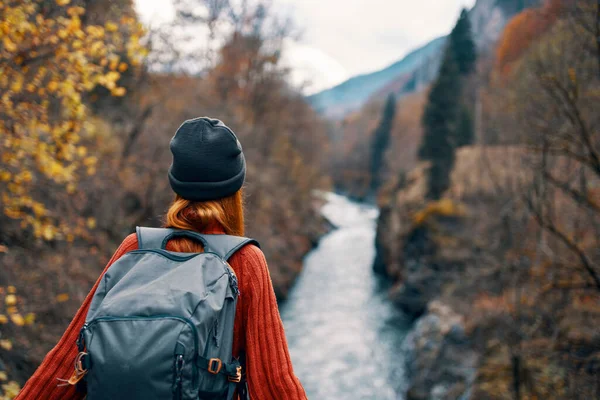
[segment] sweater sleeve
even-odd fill
[[[242,293],[242,322],[245,328],[245,342],[247,377],[251,399],[303,400],[307,398],[304,390],[299,380],[294,374],[288,348],[283,325],[279,313],[275,295],[265,258],[261,250],[254,246],[246,246],[240,253],[244,260],[243,276],[241,281],[243,285],[240,289]]]
[[[75,344],[80,330],[83,325],[93,296],[104,273],[116,260],[129,251],[137,249],[137,242],[136,235],[132,234],[127,237],[119,247],[108,263],[103,272],[94,285],[58,343],[46,356],[41,364],[14,400],[79,400],[84,398],[84,394],[76,391],[74,386],[69,385],[63,386],[57,386],[62,383],[57,379],[68,379],[74,371],[74,361],[78,352]]]

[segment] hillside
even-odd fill
[[[472,399],[586,399],[597,398],[597,377],[600,353],[600,336],[596,328],[600,322],[599,296],[585,270],[579,265],[576,257],[555,237],[545,234],[535,222],[523,200],[523,194],[533,181],[531,153],[519,146],[466,147],[458,152],[450,189],[442,201],[427,203],[424,197],[427,179],[422,164],[408,175],[399,189],[381,193],[377,242],[379,262],[394,281],[390,296],[402,310],[415,319],[415,324],[402,349],[408,353],[406,365],[409,382],[406,398],[410,400],[467,398]],[[556,204],[561,204],[561,224],[567,224],[578,210],[559,197]],[[568,176],[567,160],[555,160],[556,175]],[[521,397],[512,397],[516,386],[522,391]],[[586,251],[593,255],[595,245],[590,243]],[[545,248],[540,248],[540,236]]]
[[[596,43],[599,5],[593,0],[547,0],[543,5],[522,11],[505,26],[491,59],[486,61],[486,79],[468,82],[477,88],[480,120],[477,144],[452,148],[452,163],[441,164],[447,177],[432,167],[439,161],[432,157],[411,167],[389,163],[388,181],[378,194],[380,213],[377,227],[375,273],[391,282],[390,297],[415,323],[400,351],[406,354],[407,400],[444,399],[600,399],[598,380],[600,361],[600,258],[599,245],[600,209],[599,120],[595,117],[599,94],[598,64],[594,61],[600,54]],[[444,126],[430,131],[424,117],[424,139],[433,137],[436,144],[448,139]],[[441,78],[434,81],[426,108],[442,95],[434,91]],[[444,188],[432,195],[431,187],[444,179]]]
[[[382,70],[354,77],[332,88],[318,93],[309,97],[309,101],[317,111],[321,112],[329,117],[336,118],[342,117],[349,112],[360,108],[375,93],[400,76],[410,76],[423,65],[425,61],[437,55],[443,46],[446,37],[440,37],[411,52],[405,57]]]
[[[445,41],[445,36],[433,40],[411,52],[400,60],[381,70],[353,77],[334,87],[308,97],[309,101],[318,112],[333,119],[341,119],[349,113],[358,110],[369,101],[376,99],[381,99],[391,92],[403,94],[420,90],[432,81],[436,75]],[[478,0],[469,13],[475,39],[479,51],[484,53],[488,51],[498,38],[509,19],[524,8],[537,5],[540,0]]]

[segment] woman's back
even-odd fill
[[[248,361],[246,369],[251,398],[260,399],[305,399],[306,395],[300,383],[293,373],[292,365],[287,349],[287,344],[265,258],[261,250],[253,245],[247,245],[240,249],[230,258],[229,262],[237,276],[240,293],[237,306],[234,328],[233,356],[237,357],[244,351]],[[84,302],[59,343],[46,357],[41,365],[20,393],[17,399],[82,399],[85,394],[76,392],[74,386],[57,386],[60,382],[55,378],[65,378],[71,375],[73,368],[72,362],[78,353],[75,343],[88,311],[92,295],[109,266],[126,253],[138,249],[137,234],[130,234],[122,243],[109,262],[100,278]],[[174,250],[172,243],[167,243],[167,250]],[[216,230],[204,233],[223,233]]]

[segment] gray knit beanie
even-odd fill
[[[188,200],[197,201],[215,200],[232,195],[241,188],[245,180],[246,164],[241,145],[233,131],[219,120],[206,117],[202,117],[186,121],[179,127],[170,143],[170,148],[173,155],[173,161],[168,173],[170,184],[175,193]]]

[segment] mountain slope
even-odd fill
[[[371,99],[384,97],[391,92],[402,94],[420,90],[434,79],[442,56],[445,37],[440,37],[413,51],[397,62],[382,70],[354,77],[334,87],[308,97],[309,101],[317,111],[328,117],[338,119],[360,108]],[[507,22],[511,17],[525,8],[539,4],[543,0],[478,0],[469,13],[476,44],[480,52],[486,52],[498,38]]]
[[[360,75],[349,79],[339,85],[313,95],[308,98],[310,102],[316,110],[332,117],[340,117],[344,115],[348,112],[359,108],[376,92],[385,86],[400,75],[409,74],[413,72],[427,59],[433,55],[440,52],[445,41],[445,36],[434,40],[422,47],[413,51],[402,59],[382,70],[373,73]]]

